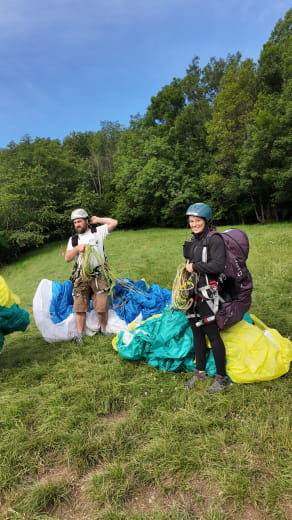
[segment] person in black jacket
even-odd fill
[[[186,213],[193,235],[192,239],[184,243],[184,255],[187,262],[185,268],[194,281],[194,296],[192,305],[187,314],[193,334],[196,366],[192,377],[184,384],[189,387],[206,378],[206,360],[208,349],[206,343],[206,335],[209,340],[212,348],[216,367],[216,375],[213,384],[206,390],[211,393],[223,390],[228,386],[228,379],[225,369],[226,360],[224,343],[220,335],[215,316],[220,297],[220,281],[219,276],[224,271],[226,257],[224,242],[220,235],[214,234],[207,238],[208,232],[215,229],[211,223],[212,217],[212,209],[204,203],[191,204]],[[206,258],[203,257],[203,248],[206,254]]]

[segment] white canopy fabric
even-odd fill
[[[64,320],[58,323],[54,323],[51,318],[50,308],[52,300],[52,281],[44,278],[39,284],[33,299],[33,314],[36,325],[45,340],[49,343],[59,342],[71,340],[76,336],[75,314],[73,312]],[[127,324],[119,318],[114,310],[110,309],[106,332],[115,334],[121,331],[127,330]],[[100,327],[97,313],[93,310],[86,314],[86,322],[85,335],[92,336],[98,332]]]

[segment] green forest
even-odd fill
[[[117,217],[121,228],[180,227],[185,225],[185,210],[192,202],[203,201],[212,206],[217,224],[246,224],[286,221],[292,218],[291,200],[292,184],[291,122],[292,118],[292,8],[276,24],[268,40],[263,45],[257,64],[251,58],[244,59],[240,53],[228,55],[225,59],[212,57],[207,65],[201,68],[199,57],[195,56],[182,78],[175,78],[151,98],[145,114],[130,116],[129,127],[122,127],[119,122],[102,121],[99,130],[82,133],[76,130],[62,140],[39,137],[33,140],[26,134],[19,143],[12,142],[0,150],[0,263],[13,260],[26,250],[67,235],[70,230],[70,213],[73,208],[85,207],[90,214]]]

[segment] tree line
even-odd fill
[[[188,205],[196,201],[204,201],[212,206],[217,222],[231,224],[287,220],[291,218],[292,167],[291,154],[292,134],[291,130],[292,108],[292,8],[277,23],[268,40],[263,46],[257,63],[250,59],[243,59],[240,53],[228,55],[226,59],[212,57],[207,65],[201,69],[198,57],[194,57],[183,78],[175,78],[152,98],[144,115],[131,116],[129,126],[124,128],[117,122],[103,122],[97,132],[73,132],[62,140],[24,136],[18,144],[12,142],[0,152],[0,262],[16,257],[23,251],[68,234],[70,227],[69,215],[73,208],[84,207],[92,214],[115,216],[124,228],[159,226],[179,227],[185,225],[185,211]]]

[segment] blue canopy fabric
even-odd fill
[[[122,286],[118,281],[114,284],[112,303],[115,311],[119,317],[127,323],[131,323],[141,312],[144,321],[155,314],[161,313],[166,306],[170,304],[171,298],[171,291],[161,288],[158,284],[154,284],[147,287],[145,280],[134,281],[125,278]],[[50,305],[50,314],[52,322],[56,324],[65,320],[73,311],[73,298],[72,294],[73,286],[71,281],[67,280],[63,283],[52,281],[52,297]]]
[[[50,314],[52,322],[56,324],[61,322],[65,320],[73,311],[73,294],[72,296],[73,285],[70,280],[66,280],[63,284],[57,281],[52,281],[52,297],[50,305]]]
[[[144,280],[139,280],[135,282],[128,278],[123,278],[116,281],[113,290],[113,299],[112,297],[113,308],[119,317],[127,323],[131,323],[141,312],[143,321],[154,315],[162,312],[166,306],[170,305],[171,301],[171,290],[161,288],[158,284],[154,284],[147,286]]]

